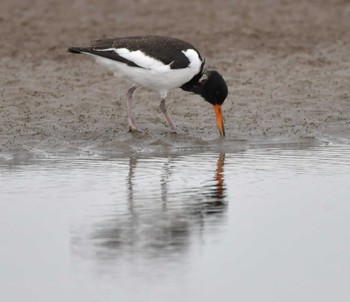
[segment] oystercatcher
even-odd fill
[[[222,76],[216,70],[206,70],[204,66],[205,61],[195,47],[189,43],[175,38],[158,36],[134,36],[109,39],[102,39],[93,41],[89,47],[71,47],[67,50],[72,53],[81,53],[93,56],[97,62],[109,68],[115,75],[124,77],[131,81],[133,84],[127,92],[126,102],[127,106],[129,131],[138,131],[133,116],[131,106],[133,93],[137,87],[147,87],[158,91],[161,97],[160,108],[171,129],[175,132],[175,127],[167,111],[165,101],[167,94],[170,89],[179,88],[200,95],[208,102],[214,106],[215,113],[220,135],[224,136],[225,133],[221,106],[227,97],[228,91],[227,86]]]

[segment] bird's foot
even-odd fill
[[[170,134],[178,134],[178,132],[175,128],[171,128],[173,129],[170,129]]]
[[[129,132],[134,133],[143,133],[143,131],[134,126],[129,125]]]
[[[143,133],[143,131],[137,128],[133,118],[131,115],[131,118],[128,119],[128,124],[129,132],[138,133]]]

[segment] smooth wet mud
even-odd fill
[[[177,37],[195,45],[206,59],[208,68],[217,69],[227,81],[229,94],[222,108],[224,117],[226,136],[230,139],[303,139],[346,138],[349,142],[350,108],[349,81],[350,75],[349,56],[350,4],[343,0],[317,1],[317,4],[307,1],[263,1],[259,0],[211,1],[130,1],[101,0],[98,4],[67,0],[55,1],[42,1],[2,0],[0,4],[0,33],[3,43],[0,49],[0,152],[23,152],[29,149],[69,151],[79,148],[91,148],[128,151],[140,147],[177,147],[178,143],[171,140],[171,134],[159,108],[160,100],[158,93],[140,89],[135,92],[133,105],[136,123],[145,134],[133,136],[128,133],[125,95],[131,84],[120,80],[88,58],[68,54],[66,48],[72,45],[86,45],[91,40],[106,37],[153,34]],[[178,89],[169,93],[167,106],[179,133],[180,144],[206,144],[219,136],[212,106],[199,97]]]

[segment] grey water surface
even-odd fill
[[[0,168],[0,301],[75,301],[285,301],[349,301],[350,259],[350,145],[329,145],[317,146],[272,146],[249,148],[225,153],[216,151],[183,154],[145,155],[134,154],[120,157],[82,156],[71,157],[51,156],[19,162],[12,158],[1,158]]]

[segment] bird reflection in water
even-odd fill
[[[225,154],[221,153],[217,161],[217,165],[214,184],[209,188],[208,193],[209,197],[211,197],[211,200],[207,201],[206,204],[207,205],[209,209],[213,210],[213,212],[219,211],[220,213],[220,209],[225,206],[225,196],[226,190],[224,180],[224,168]]]
[[[192,241],[198,239],[203,240],[207,232],[217,232],[226,220],[225,212],[227,208],[224,172],[225,154],[220,154],[209,179],[197,185],[198,179],[209,173],[205,167],[200,171],[196,171],[190,166],[188,180],[183,181],[184,186],[178,183],[183,174],[179,172],[187,162],[181,161],[181,157],[169,157],[166,162],[157,163],[147,162],[147,166],[156,166],[155,177],[158,179],[156,183],[151,179],[146,188],[139,183],[147,180],[147,174],[142,169],[146,161],[136,157],[129,157],[129,169],[126,181],[127,193],[127,209],[114,213],[113,217],[102,217],[93,227],[89,236],[89,248],[95,249],[94,256],[101,259],[113,259],[127,255],[141,254],[147,257],[158,257],[174,255],[180,255],[185,252]],[[208,161],[204,158],[203,164],[208,167]],[[195,183],[191,187],[191,178]],[[138,176],[138,169],[140,169],[141,176]]]

